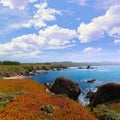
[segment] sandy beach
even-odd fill
[[[3,77],[3,79],[25,79],[29,77],[25,76],[20,75],[22,76],[18,76],[8,77]]]

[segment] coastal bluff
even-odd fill
[[[1,103],[0,110],[0,120],[97,120],[97,118],[91,113],[86,110],[82,105],[77,102],[65,97],[57,96],[49,94],[45,91],[45,86],[38,83],[32,80],[22,79],[2,80],[1,78],[0,83],[0,94],[1,98],[0,105]]]

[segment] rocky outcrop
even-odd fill
[[[95,92],[93,98],[92,96],[91,103],[89,103],[93,106],[96,106],[98,104],[105,103],[117,100],[120,100],[120,84],[110,83],[103,85],[99,87],[97,91]]]
[[[56,94],[62,94],[66,95],[70,98],[74,100],[77,100],[79,95],[80,95],[81,90],[79,86],[77,86],[79,85],[75,83],[71,80],[63,77],[60,77],[56,79],[50,90],[50,91],[55,93]]]
[[[89,64],[86,69],[91,69],[91,66]]]
[[[44,72],[55,69],[56,70],[60,70],[68,68],[66,66],[58,65],[48,65],[50,66],[44,65],[22,65],[20,66],[13,66],[9,68],[9,71],[8,68],[5,66],[3,67],[0,72],[0,77],[3,77],[1,78],[5,77],[9,77],[20,76],[20,75],[25,76],[30,76],[34,75],[39,72]]]

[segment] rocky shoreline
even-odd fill
[[[86,97],[90,99],[90,105],[95,106],[98,104],[106,103],[109,102],[113,101],[120,100],[120,92],[119,94],[120,88],[120,84],[114,83],[106,83],[108,84],[104,84],[98,87],[96,92],[94,92],[90,90],[88,92],[86,96]],[[45,83],[45,85],[50,91],[55,93],[56,94],[61,94],[65,95],[74,100],[77,100],[79,95],[81,94],[81,88],[78,84],[74,82],[70,79],[63,77],[60,77],[56,78],[56,79],[53,84],[47,83]]]
[[[90,99],[90,102],[88,106],[85,107],[90,110],[98,119],[99,120],[120,120],[120,92],[120,84],[114,83],[108,83],[103,85],[102,85],[98,87],[96,92],[90,91],[88,93],[86,97]],[[56,94],[54,95],[62,95],[76,101],[77,100],[79,95],[81,94],[81,89],[79,85],[78,87],[78,84],[73,82],[73,81],[67,78],[62,77],[58,77],[55,81],[53,85],[46,83],[45,86],[49,89],[47,89],[48,91],[46,92],[50,93],[52,92]],[[112,106],[114,107],[111,107]]]
[[[36,75],[38,73],[43,72],[47,72],[51,70],[56,71],[58,70],[59,71],[63,69],[64,69],[68,68],[66,66],[58,65],[55,66],[51,65],[50,66],[32,65],[32,66],[30,65],[26,66],[10,66],[9,70],[8,68],[2,68],[4,69],[0,71],[0,78],[7,79],[17,79],[15,78],[20,79],[28,78],[29,76]],[[4,67],[6,67],[5,65]]]
[[[90,104],[87,106],[86,106],[89,111],[91,111],[98,119],[99,120],[106,120],[107,117],[107,120],[118,120],[120,119],[119,114],[119,109],[117,108],[118,111],[116,113],[116,109],[115,107],[118,106],[119,108],[120,104],[120,93],[119,95],[120,88],[120,84],[112,83],[109,83],[102,85],[98,87],[96,92],[89,91],[89,93],[87,97],[90,98]],[[52,84],[46,83],[45,86],[46,89],[45,90],[48,95],[49,92],[49,96],[52,92],[54,93],[56,97],[59,96],[64,96],[76,101],[81,92],[81,87],[76,83],[75,83],[71,80],[67,78],[61,77],[60,77],[55,80],[54,84]],[[62,67],[56,68],[58,67],[51,67],[53,68],[41,69],[30,69],[32,70],[26,69],[29,70],[29,74],[27,72],[26,76],[20,75],[8,77],[4,77],[4,79],[24,79],[28,77],[30,75],[33,75],[39,72],[46,72],[50,70],[54,70],[53,71],[57,70],[66,69]],[[113,105],[114,109],[114,110],[110,108],[111,105],[112,107]],[[111,116],[112,113],[112,118]],[[110,109],[109,111],[109,107]],[[91,81],[90,82],[91,84]]]

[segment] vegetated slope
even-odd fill
[[[0,120],[96,120],[96,118],[83,108],[83,106],[76,102],[67,98],[61,96],[49,95],[49,94],[45,92],[45,87],[42,85],[38,83],[31,80],[27,80],[23,79],[25,80],[0,80]]]
[[[22,64],[18,65],[0,65],[0,78],[5,77],[9,77],[21,75],[26,76],[28,76],[32,74],[32,75],[36,73],[38,69],[39,70],[45,70],[45,71],[57,69],[58,70],[67,68],[67,66],[60,64]]]

